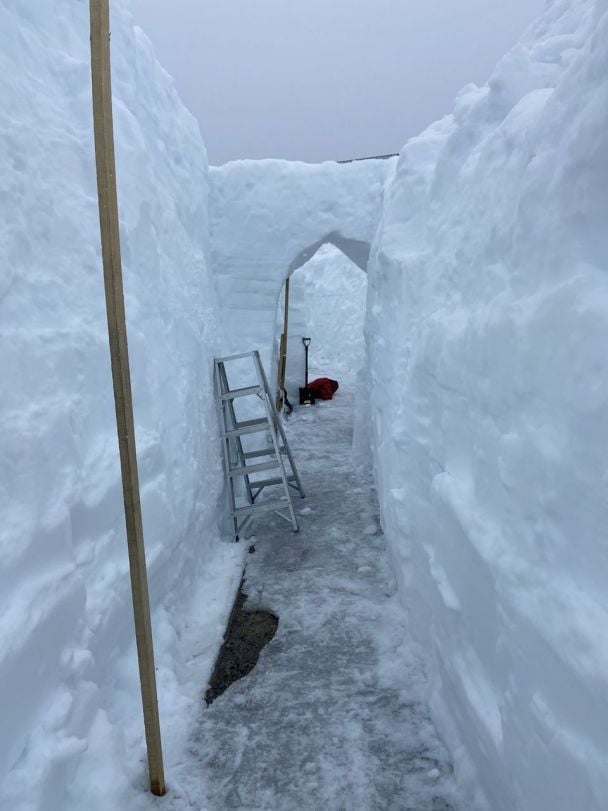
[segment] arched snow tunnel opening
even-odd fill
[[[336,234],[331,239],[323,240],[306,251],[302,251],[289,268],[289,314],[286,357],[285,386],[289,400],[297,404],[299,391],[305,380],[305,352],[302,340],[305,336],[311,339],[309,351],[309,379],[328,377],[338,380],[342,388],[354,390],[356,377],[364,362],[364,327],[367,291],[367,275],[364,271],[369,253],[369,244],[353,240],[336,239]],[[279,358],[284,321],[286,286],[284,282],[277,306],[274,341],[276,367],[280,368]]]
[[[372,243],[381,220],[385,182],[394,165],[392,161],[372,160],[349,164],[326,163],[316,165],[275,160],[255,161],[245,160],[210,169],[210,256],[229,352],[237,353],[258,348],[273,384],[277,382],[276,308],[285,280],[306,263],[324,243],[331,243],[360,268],[366,272]]]
[[[328,234],[316,242],[299,252],[290,265],[288,276],[293,273],[305,264],[325,245],[332,246],[332,245],[345,255],[351,262],[366,273],[370,252],[370,243],[366,241],[350,238],[345,238],[339,233],[334,231]]]

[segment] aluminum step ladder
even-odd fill
[[[299,529],[292,501],[292,491],[296,490],[303,499],[305,493],[288,444],[282,423],[277,412],[258,350],[246,353],[214,359],[215,388],[223,451],[224,472],[229,496],[229,505],[236,541],[248,530],[256,514],[272,511],[291,524],[294,532]],[[230,389],[226,365],[251,358],[254,376],[248,385]],[[250,437],[258,446],[246,450],[244,442],[246,437]],[[241,404],[245,404],[247,419],[237,417],[237,409],[244,410]],[[265,434],[266,446],[260,447],[258,434]],[[242,488],[237,484],[240,479],[243,484]],[[261,412],[259,416],[254,416],[256,411]],[[274,475],[265,471],[275,471]]]

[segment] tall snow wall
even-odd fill
[[[0,321],[3,391],[0,407],[0,679],[3,700],[0,727],[0,807],[59,811],[127,806],[114,798],[129,780],[144,786],[141,706],[135,667],[134,638],[102,276],[92,133],[88,2],[59,0],[53,3],[0,3],[0,254]],[[193,583],[217,539],[216,505],[221,474],[212,407],[212,360],[219,330],[207,262],[207,161],[197,125],[178,100],[170,78],[155,61],[148,41],[132,24],[121,2],[113,2],[112,37],[114,103],[123,257],[142,499],[164,730],[171,719],[163,698],[171,692],[172,650]]]
[[[370,265],[367,333],[375,463],[383,520],[402,590],[411,608],[415,632],[429,655],[435,717],[456,752],[460,741],[471,758],[492,811],[602,811],[608,795],[608,602],[606,580],[608,570],[606,453],[608,446],[608,7],[606,0],[557,0],[499,65],[486,87],[465,87],[453,114],[404,146],[391,182]]]

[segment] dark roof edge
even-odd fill
[[[398,157],[399,153],[393,153],[387,154],[374,156],[354,158],[350,159],[340,160],[335,162],[342,164],[360,161],[373,160],[386,160],[394,157]]]

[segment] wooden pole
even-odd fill
[[[283,331],[281,336],[280,343],[278,374],[278,387],[276,408],[279,413],[282,409],[284,404],[284,390],[286,373],[287,351],[288,329],[289,307],[289,292],[290,278],[288,277],[285,282],[284,317]]]
[[[125,514],[135,628],[151,792],[159,797],[165,794],[165,788],[147,578],[139,487],[123,289],[115,166],[110,62],[109,0],[90,0],[92,93],[95,149],[102,252],[107,318]]]
[[[288,277],[285,282],[285,291],[284,314],[284,330],[285,338],[286,342],[287,342],[288,332],[289,308],[290,284],[290,277]],[[287,345],[286,343],[285,349],[285,353],[284,357],[286,362],[287,356]],[[283,383],[284,385],[285,375],[283,375]]]

